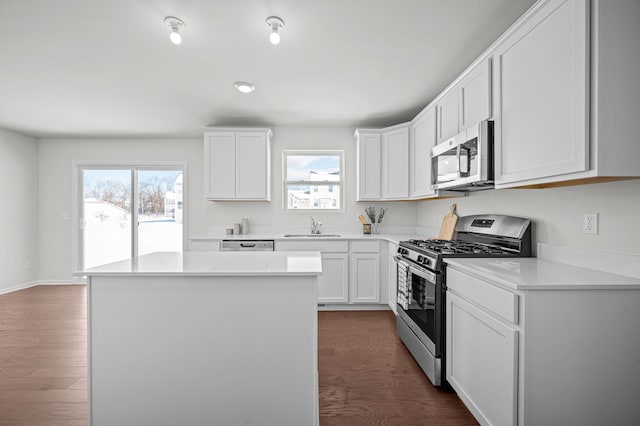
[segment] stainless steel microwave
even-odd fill
[[[432,189],[443,189],[456,191],[469,191],[492,188],[494,183],[493,156],[493,121],[485,120],[475,125],[471,126],[464,131],[432,148],[431,153],[432,177]]]

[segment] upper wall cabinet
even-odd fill
[[[497,115],[495,179],[497,184],[501,184],[588,170],[588,38],[589,21],[588,6],[586,0],[553,0],[548,2],[512,32],[495,50],[496,69],[495,82],[499,94],[496,98]]]
[[[437,143],[441,142],[456,135],[470,126],[488,118],[492,117],[491,90],[491,59],[487,58],[479,63],[462,77],[459,82],[442,95],[436,103],[437,117]]]
[[[409,124],[402,124],[380,130],[376,129],[358,129],[355,133],[357,145],[357,201],[376,200],[394,200],[407,199],[409,195]]]
[[[204,134],[205,163],[204,167],[205,183],[205,195],[207,199],[216,200],[270,200],[270,157],[272,133],[270,129],[258,128],[208,128]]]
[[[430,151],[436,143],[436,112],[435,107],[429,107],[411,122],[410,133],[410,152],[409,156],[410,164],[410,197],[414,199],[424,198],[435,196],[436,192],[431,187],[431,166]]]
[[[389,129],[383,130],[382,137],[382,197],[387,200],[402,199],[407,199],[409,195],[409,127],[406,123]]]
[[[381,137],[379,130],[362,130],[358,129],[355,133],[357,144],[357,201],[368,200],[377,200],[381,199]]]
[[[635,115],[640,109],[640,51],[637,47],[640,10],[637,2],[612,2],[580,0],[550,0],[538,2],[516,25],[495,48],[494,96],[496,103],[495,181],[498,188],[521,186],[542,186],[611,180],[640,175],[640,145],[638,141]]]

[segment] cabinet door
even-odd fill
[[[587,170],[589,141],[588,136],[588,58],[589,37],[588,0],[551,0],[518,28],[502,43],[496,48],[494,62],[494,78],[496,111],[495,174],[496,185],[552,176]]]
[[[431,164],[430,151],[436,143],[436,116],[434,108],[430,108],[415,122],[411,126],[410,149],[410,196],[413,198],[428,197],[436,193],[431,187]]]
[[[459,127],[461,131],[483,120],[489,119],[492,115],[491,104],[491,59],[486,59],[469,72],[467,76],[460,83],[459,93],[460,111],[459,109],[460,120]]]
[[[269,178],[267,171],[268,163],[268,146],[265,133],[251,132],[238,132],[236,135],[236,198],[241,199],[268,199],[267,189],[269,184],[268,180]]]
[[[233,199],[236,195],[236,150],[235,135],[232,131],[222,133],[205,134],[205,185],[207,198],[226,199]]]
[[[459,132],[459,98],[458,85],[449,91],[436,105],[437,113],[437,142],[439,143],[458,134]]]
[[[349,289],[349,303],[375,303],[379,302],[379,291],[380,285],[379,281],[380,259],[380,255],[371,253],[356,253],[350,255],[350,263],[349,268],[350,272]]]
[[[485,312],[448,291],[447,295],[446,322],[446,378],[461,399],[481,424],[508,425],[517,424],[517,400],[518,332]]]
[[[383,133],[382,144],[382,199],[404,199],[408,198],[409,192],[409,127],[404,127],[398,129]]]
[[[358,152],[358,168],[357,172],[358,178],[358,200],[377,200],[381,198],[381,143],[380,134],[376,133],[363,133],[358,136],[357,146]]]
[[[334,253],[322,253],[322,274],[318,278],[318,284],[317,301],[320,303],[348,303],[348,254]]]

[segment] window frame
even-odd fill
[[[287,149],[282,151],[282,187],[283,209],[286,212],[315,212],[324,212],[328,213],[335,212],[344,213],[345,209],[345,150],[337,150],[333,149],[321,150]],[[288,156],[297,156],[303,156],[339,156],[340,160],[340,173],[338,181],[287,181],[287,160]],[[314,186],[334,186],[334,194],[337,186],[340,192],[339,198],[340,208],[323,209],[319,208],[293,209],[288,207],[288,193],[287,189],[289,185]]]
[[[183,161],[81,161],[73,160],[72,165],[72,205],[71,220],[74,225],[71,230],[72,234],[72,257],[71,262],[73,271],[84,269],[84,250],[82,217],[83,213],[83,170],[121,169],[128,170],[132,173],[132,199],[138,196],[138,171],[151,170],[181,170],[183,175],[183,194],[182,251],[186,251],[188,239],[188,171],[187,162]],[[137,242],[138,238],[137,234],[138,230],[136,226],[132,226],[132,259],[136,257],[138,251]],[[131,217],[132,224],[138,222],[138,211],[132,208]],[[84,282],[84,277],[74,277],[74,282]]]

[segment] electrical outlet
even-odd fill
[[[598,213],[585,213],[583,216],[583,234],[591,234],[598,235]]]
[[[25,269],[27,270],[31,270],[32,266],[32,262],[29,260],[28,259],[25,263]]]

